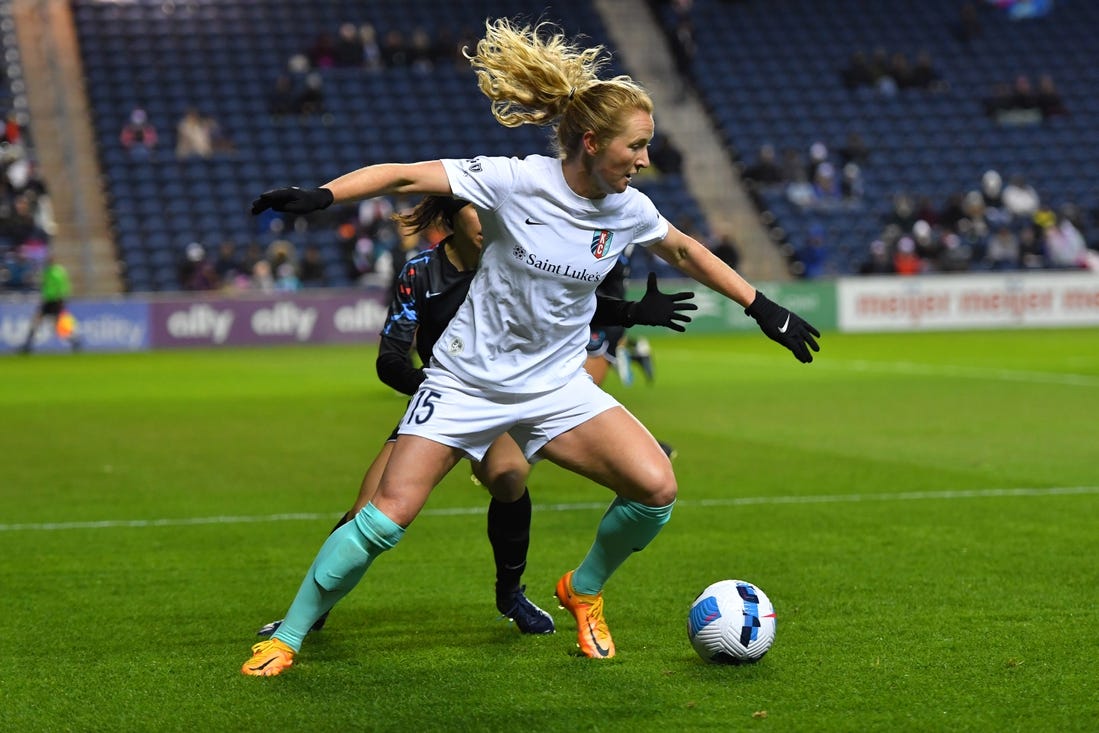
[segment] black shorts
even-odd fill
[[[603,356],[613,363],[616,355],[617,346],[624,336],[626,329],[620,326],[613,326],[601,328],[593,328],[587,349],[588,357],[596,357]]]
[[[43,316],[49,316],[58,317],[65,309],[65,305],[63,300],[52,300],[48,301],[44,301],[40,304],[39,313]]]

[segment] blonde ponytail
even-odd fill
[[[652,113],[652,101],[646,91],[628,76],[620,76],[607,80],[599,80],[598,73],[610,60],[602,46],[583,48],[568,39],[550,22],[518,27],[505,18],[486,22],[486,35],[478,42],[474,55],[465,54],[477,76],[479,89],[492,101],[492,114],[503,126],[516,127],[526,124],[554,127],[556,153],[563,158],[578,150],[583,133],[590,129],[601,139],[607,139],[620,131],[623,112],[636,108]]]

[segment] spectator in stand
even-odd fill
[[[859,273],[865,275],[876,275],[895,274],[895,269],[892,260],[889,255],[887,246],[880,238],[870,243],[868,255],[862,262],[859,267]]]
[[[817,173],[817,168],[822,165],[828,163],[829,159],[829,151],[825,143],[820,141],[816,141],[810,146],[809,153],[809,161],[807,165],[806,172],[807,179],[811,181],[815,180]]]
[[[844,145],[837,151],[841,165],[845,165],[849,163],[854,163],[864,167],[869,161],[870,157],[870,152],[869,148],[861,134],[857,131],[850,131],[847,136]]]
[[[788,182],[804,179],[806,166],[803,158],[798,150],[792,147],[785,147],[782,153],[782,180]]]
[[[815,279],[826,274],[828,249],[825,239],[826,233],[824,227],[818,224],[813,224],[809,230],[804,245],[798,250],[797,259],[800,266],[800,276],[806,279]]]
[[[179,121],[177,127],[176,156],[180,159],[185,159],[193,157],[207,158],[213,154],[213,145],[211,135],[211,124],[209,119],[205,117],[195,107],[189,107]]]
[[[998,82],[993,85],[989,95],[984,98],[982,102],[984,113],[995,120],[999,120],[1001,116],[1008,112],[1012,109],[1012,92],[1011,85],[1005,82]]]
[[[148,157],[157,146],[158,138],[156,127],[149,121],[146,111],[141,108],[136,108],[131,111],[128,119],[121,129],[119,139],[122,146],[134,157]]]
[[[902,52],[896,51],[891,55],[888,70],[888,75],[892,80],[898,90],[903,90],[916,87],[914,72],[910,63],[906,55]]]
[[[1044,243],[1038,228],[1034,222],[1029,222],[1019,230],[1020,262],[1023,268],[1032,270],[1046,267],[1047,263]]]
[[[914,216],[915,220],[922,220],[934,227],[942,225],[940,214],[930,196],[922,193],[917,199],[914,206]]]
[[[990,269],[998,271],[1017,269],[1020,259],[1020,240],[1007,224],[1000,224],[988,241],[984,262]]]
[[[207,258],[205,249],[200,242],[192,242],[185,247],[184,256],[179,267],[179,281],[182,288],[189,291],[207,291],[217,289],[220,285],[214,266]]]
[[[843,197],[841,186],[837,178],[834,166],[828,162],[824,162],[816,167],[812,183],[814,205],[824,208],[832,208],[839,204]]]
[[[981,193],[985,209],[985,215],[991,226],[1010,223],[1011,214],[1004,208],[1002,192],[1002,178],[996,170],[988,170],[983,174],[981,182]]]
[[[844,200],[850,203],[861,201],[864,193],[864,187],[861,169],[857,163],[849,162],[843,166],[840,184],[840,192]]]
[[[305,249],[299,267],[298,275],[301,286],[306,288],[321,287],[327,284],[321,250],[316,244],[309,244]]]
[[[268,96],[268,112],[275,117],[297,114],[298,109],[297,96],[293,78],[288,74],[280,74],[276,79],[273,87]]]
[[[761,146],[755,162],[744,170],[743,178],[761,186],[770,186],[782,183],[784,178],[782,169],[778,163],[775,149],[773,145],[768,143]]]
[[[1022,111],[1039,110],[1039,100],[1036,92],[1029,77],[1025,74],[1021,74],[1016,76],[1009,101],[1009,109]]]
[[[232,239],[225,239],[219,245],[217,254],[214,260],[214,270],[220,282],[226,285],[236,284],[240,277],[247,274],[237,253],[236,244]]]
[[[657,132],[650,144],[649,154],[651,164],[660,174],[677,175],[682,174],[682,154],[667,135]]]
[[[960,191],[953,191],[948,195],[943,207],[938,216],[938,224],[944,229],[950,231],[957,231],[959,221],[965,218],[964,201],[964,194]]]
[[[943,91],[947,87],[940,74],[935,68],[930,53],[924,49],[917,54],[916,60],[910,70],[909,83],[911,88],[934,91]]]
[[[683,83],[680,87],[679,101],[684,101],[687,91],[696,88],[696,83],[694,67],[697,50],[692,19],[685,13],[679,15],[670,37],[671,51],[676,70]]]
[[[409,55],[407,45],[401,30],[394,28],[386,32],[381,45],[382,57],[384,66],[388,68],[401,68],[409,66]]]
[[[916,246],[914,240],[908,236],[902,236],[897,242],[896,250],[893,259],[893,267],[896,274],[903,275],[915,275],[923,272],[923,264],[916,252]]]
[[[956,36],[961,44],[967,48],[970,48],[975,40],[981,36],[982,32],[982,27],[977,7],[973,2],[967,2],[962,5],[960,10],[958,22],[955,31]]]
[[[850,90],[871,86],[875,83],[876,77],[864,52],[856,50],[851,56],[847,65],[841,72],[841,78],[845,87]]]
[[[1012,176],[1007,186],[1004,187],[1002,196],[1005,210],[1014,218],[1029,219],[1039,210],[1041,204],[1040,197],[1035,188],[1028,183],[1022,173]]]
[[[1041,226],[1047,259],[1050,266],[1055,268],[1076,269],[1087,267],[1087,246],[1082,234],[1068,218],[1059,215],[1049,209],[1042,209],[1035,216],[1035,222]]]
[[[321,31],[315,38],[313,43],[306,53],[310,63],[313,68],[331,68],[336,65],[335,46],[335,41],[332,33],[325,31]]]
[[[1068,111],[1058,90],[1052,76],[1044,73],[1039,79],[1036,95],[1037,104],[1044,120],[1059,116],[1067,115]]]
[[[22,126],[19,121],[18,113],[14,109],[10,109],[5,116],[3,136],[2,142],[6,142],[10,145],[21,145],[23,136]]]
[[[728,234],[722,234],[717,240],[711,251],[720,259],[730,267],[735,269],[740,261],[740,254],[732,237]]]
[[[937,263],[938,269],[943,272],[963,272],[969,270],[972,253],[971,249],[960,234],[948,232],[941,239]]]
[[[369,23],[365,23],[360,26],[359,31],[360,42],[362,49],[362,64],[368,71],[377,71],[384,68],[384,62],[382,50],[379,44],[375,27]]]
[[[915,214],[915,209],[913,201],[909,194],[902,192],[894,195],[892,211],[887,216],[885,222],[886,226],[895,225],[902,232],[906,233],[911,231],[918,218]]]
[[[941,254],[942,248],[942,243],[938,232],[925,221],[919,220],[913,226],[911,236],[915,244],[917,256],[926,263],[935,262]]]
[[[324,111],[324,80],[320,73],[312,72],[306,76],[304,87],[297,98],[296,107],[297,113],[303,116],[321,115]]]
[[[352,68],[364,66],[364,43],[359,31],[353,23],[344,22],[339,27],[332,51],[333,66],[345,68]]]
[[[434,48],[431,38],[425,29],[421,27],[415,27],[412,32],[408,53],[409,63],[413,70],[423,73],[430,73],[434,67]]]

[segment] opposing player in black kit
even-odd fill
[[[593,322],[588,346],[585,368],[597,385],[602,385],[608,370],[611,366],[616,366],[621,374],[629,375],[630,359],[638,359],[650,382],[653,377],[651,354],[647,353],[647,343],[643,339],[636,344],[646,346],[644,353],[636,345],[632,353],[628,344],[627,325],[600,325]],[[625,300],[626,282],[629,277],[631,247],[621,253],[613,267],[596,290],[597,295],[620,300]],[[676,451],[670,444],[658,440],[659,445],[669,458],[676,457]],[[655,287],[656,275],[650,271],[648,278],[648,288]],[[623,381],[628,384],[624,376]]]
[[[429,363],[434,345],[465,298],[478,264],[483,240],[477,211],[465,201],[443,196],[427,196],[410,212],[393,217],[413,234],[441,224],[453,233],[434,247],[408,260],[400,273],[380,339],[376,370],[381,381],[399,392],[413,396],[426,376],[410,357],[414,347],[422,365]],[[488,510],[488,534],[496,568],[496,607],[503,616],[513,621],[521,632],[535,634],[554,632],[553,618],[526,597],[520,581],[525,568],[529,542],[532,506],[526,480],[532,468],[515,442],[506,433],[494,442],[482,462],[472,464],[474,475],[492,496]],[[616,329],[619,334],[630,324],[660,326],[682,331],[691,319],[685,312],[696,309],[690,292],[668,295],[659,292],[654,275],[641,301],[625,301],[623,286],[618,297],[599,295],[592,328]],[[398,435],[395,428],[363,477],[355,505],[339,520],[336,529],[354,517],[373,497]],[[282,621],[275,621],[262,627],[257,634],[265,636],[274,632]],[[324,613],[311,629],[320,630],[328,618]]]

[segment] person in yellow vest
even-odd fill
[[[41,277],[41,299],[37,312],[33,318],[25,341],[21,350],[23,354],[29,354],[33,348],[36,334],[42,322],[48,318],[53,320],[58,337],[68,342],[73,351],[80,350],[82,343],[77,331],[76,321],[71,312],[66,309],[65,300],[71,293],[71,283],[67,270],[50,255],[47,259]]]

